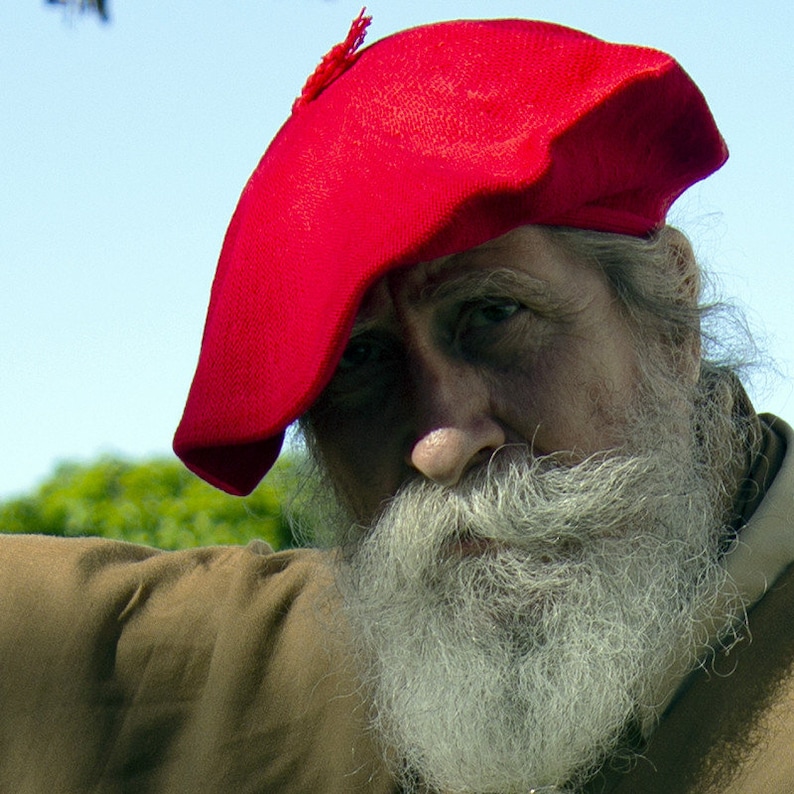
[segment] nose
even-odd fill
[[[505,432],[491,411],[487,385],[473,368],[446,362],[436,362],[432,367],[425,361],[423,366],[414,370],[416,430],[407,462],[412,468],[430,480],[444,486],[455,485],[467,471],[477,464],[487,461],[493,453],[506,442]]]

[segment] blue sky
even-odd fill
[[[59,459],[88,459],[107,451],[133,456],[168,454],[195,364],[212,276],[225,229],[243,185],[320,57],[345,34],[362,3],[349,0],[111,0],[112,22],[104,26],[89,16],[69,15],[38,0],[6,0],[0,9],[0,345],[0,497],[24,491],[46,476]],[[794,57],[789,40],[794,21],[791,3],[674,0],[664,3],[521,0],[371,0],[368,42],[411,25],[448,18],[522,16],[561,22],[609,39],[650,45],[672,52],[702,87],[732,152],[725,169],[688,193],[675,207],[671,219],[691,235],[704,262],[721,280],[724,294],[738,298],[761,342],[763,362],[775,361],[784,378],[765,366],[750,386],[758,407],[794,420],[794,283],[789,246],[784,247],[794,201]]]

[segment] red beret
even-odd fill
[[[672,202],[689,186],[719,168],[728,153],[699,89],[670,56],[647,48],[614,44],[550,23],[516,20],[445,22],[403,31],[358,51],[368,19],[358,17],[347,40],[326,56],[245,186],[227,232],[214,281],[198,366],[173,447],[189,468],[208,481],[234,494],[250,493],[277,457],[286,427],[310,407],[333,374],[364,292],[387,271],[471,248],[523,224],[561,225],[642,236],[660,227]]]

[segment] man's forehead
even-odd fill
[[[554,243],[548,231],[541,226],[522,226],[470,249],[392,271],[382,276],[367,290],[358,310],[354,327],[357,331],[381,317],[392,309],[395,294],[414,304],[458,297],[462,300],[486,291],[489,287],[507,289],[520,287],[522,292],[531,291],[540,297],[548,294],[552,281],[563,282],[565,274],[573,271],[578,265],[569,254]]]

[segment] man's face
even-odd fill
[[[571,257],[540,227],[523,227],[471,250],[387,275],[374,285],[365,298],[337,372],[312,412],[311,427],[334,483],[359,519],[370,519],[404,482],[417,476],[449,487],[504,445],[527,445],[536,456],[565,451],[573,462],[601,450],[619,447],[625,440],[624,407],[634,397],[637,380],[637,360],[628,325],[601,271]]]
[[[574,784],[617,747],[627,726],[649,729],[670,690],[670,676],[687,668],[702,641],[702,616],[713,614],[725,575],[719,562],[720,508],[698,454],[707,410],[696,403],[690,373],[676,371],[684,357],[648,332],[634,334],[599,270],[566,254],[549,231],[527,226],[468,252],[387,276],[368,293],[338,371],[308,419],[328,475],[356,523],[335,528],[346,553],[335,557],[336,576],[363,680],[372,696],[375,731],[398,772],[441,792],[521,791]]]

